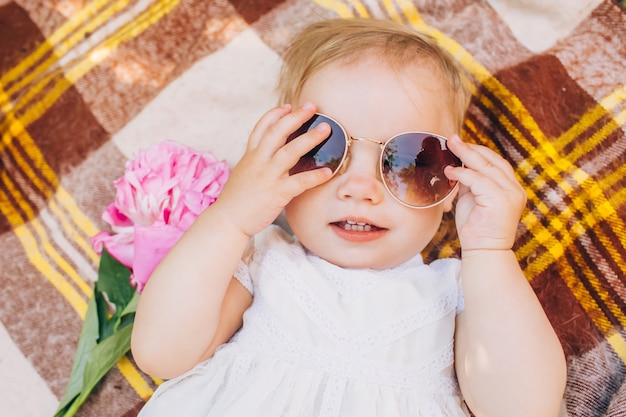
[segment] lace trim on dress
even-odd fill
[[[416,330],[445,316],[456,308],[457,294],[448,292],[439,298],[433,303],[390,323],[386,323],[370,331],[368,335],[357,338],[350,337],[349,333],[341,323],[326,309],[312,289],[308,286],[292,271],[288,269],[280,252],[268,251],[264,259],[268,268],[274,271],[273,276],[284,288],[300,308],[318,328],[339,346],[348,351],[361,353],[373,351]],[[400,279],[407,279],[406,274]]]
[[[264,301],[259,299],[249,308],[250,314],[254,319],[255,328],[250,326],[235,335],[231,342],[241,344],[248,350],[259,352],[275,358],[291,362],[338,377],[366,381],[371,383],[416,390],[419,392],[458,395],[457,383],[454,377],[446,374],[453,364],[453,342],[448,343],[419,365],[407,366],[392,366],[387,363],[381,363],[364,358],[362,354],[353,352],[339,353],[333,350],[312,348],[299,342],[285,330],[271,313]]]
[[[240,260],[238,264],[237,268],[234,274],[234,276],[253,296],[254,294],[253,283],[249,271],[248,265]]]
[[[457,315],[461,313],[464,309],[465,306],[464,301],[463,287],[459,284],[457,291],[457,302],[456,313]]]
[[[412,271],[421,266],[430,267],[430,265],[424,264],[422,256],[418,255],[412,259],[400,265],[390,269],[384,270],[369,270],[345,269],[332,264],[310,252],[305,253],[310,262],[320,274],[326,278],[327,282],[333,286],[338,293],[345,297],[354,297],[391,279],[400,280],[410,280],[414,278]],[[464,310],[464,297],[462,287],[457,279],[457,294],[456,313],[457,315]],[[432,265],[436,265],[435,272],[439,274],[447,272],[440,265],[450,265],[450,262],[460,262],[460,260],[453,258],[436,260]],[[458,274],[458,265],[455,269],[454,275]]]
[[[312,255],[307,255],[301,245],[270,235],[259,239],[253,263],[238,270],[238,275],[249,278],[253,284],[262,286],[266,279],[278,284],[288,293],[288,297],[334,345],[323,347],[313,347],[300,341],[284,326],[263,297],[256,297],[244,317],[245,326],[231,339],[232,343],[247,351],[255,352],[325,373],[341,387],[348,379],[365,381],[374,384],[408,389],[427,394],[459,395],[453,368],[453,340],[445,341],[431,352],[430,357],[420,358],[420,363],[400,366],[367,357],[372,353],[413,332],[454,312],[458,297],[456,287],[452,288],[453,283],[442,285],[440,294],[429,303],[385,323],[381,323],[363,335],[354,337],[330,311],[304,277],[315,274],[346,293],[355,295],[387,281],[414,280],[416,276],[425,282],[441,283],[440,279],[450,282],[444,271],[437,271],[423,264],[421,257],[417,257],[398,267],[386,271],[364,270],[344,270]],[[345,286],[341,281],[346,277],[349,282]]]
[[[393,268],[383,270],[342,268],[331,263],[323,259],[312,253],[307,252],[306,255],[311,264],[316,270],[319,273],[342,295],[348,297],[353,297],[373,288],[390,280],[410,280],[415,276],[410,272],[416,268],[424,265],[421,255],[418,255],[412,259],[400,265]]]
[[[344,378],[330,377],[325,387],[320,410],[320,416],[335,416],[339,415],[342,401],[346,387],[346,381]]]
[[[392,341],[397,340],[414,332],[418,329],[442,318],[455,309],[455,299],[454,294],[447,294],[442,298],[438,299],[435,304],[433,304],[412,314],[410,314],[394,322],[373,330],[370,335],[361,338],[352,342],[355,350],[363,354],[375,351],[383,346],[387,345]]]

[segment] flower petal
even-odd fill
[[[111,256],[112,256],[125,266],[131,269],[133,261],[134,255],[133,234],[116,234],[112,235],[106,232],[101,232],[91,238],[92,247],[99,255],[102,251],[102,248],[105,247]]]
[[[115,201],[106,208],[102,218],[111,226],[114,235],[104,232],[93,237],[92,244],[99,254],[105,245],[110,254],[132,270],[131,280],[140,292],[156,266],[188,227],[193,223],[201,212],[215,201],[229,176],[229,167],[225,161],[219,161],[211,152],[199,152],[188,146],[172,141],[164,141],[139,152],[135,158],[127,162],[124,175],[115,181],[116,195]]]
[[[184,231],[170,225],[164,224],[149,226],[136,226],[134,239],[135,251],[135,257],[133,263],[133,274],[131,277],[132,284],[136,285],[137,291],[141,293],[150,276],[158,264],[178,240],[183,235]]]

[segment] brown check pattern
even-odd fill
[[[604,0],[553,47],[535,54],[520,43],[500,15],[484,0],[395,0],[390,2],[334,0],[98,0],[0,1],[0,314],[0,319],[13,341],[59,399],[69,375],[82,322],[95,277],[98,259],[88,240],[104,226],[99,217],[115,193],[111,182],[122,174],[125,160],[112,138],[168,86],[204,57],[217,53],[245,31],[252,30],[272,51],[281,52],[298,29],[311,22],[328,17],[365,16],[394,19],[430,33],[452,52],[475,79],[476,89],[463,133],[466,139],[495,148],[512,163],[530,198],[518,230],[515,252],[555,327],[569,359],[569,375],[565,403],[569,416],[626,416],[626,71],[626,13],[612,1]],[[134,416],[159,383],[140,372],[128,356],[113,369],[78,415],[82,416]],[[429,258],[459,253],[456,241],[436,240],[426,254]]]

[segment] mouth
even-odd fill
[[[346,220],[336,222],[332,224],[337,227],[346,231],[359,232],[366,232],[379,231],[384,229],[382,228],[364,221]]]
[[[347,219],[331,223],[332,228],[337,236],[346,242],[362,244],[376,241],[381,238],[387,233],[388,229],[375,225],[364,219]]]

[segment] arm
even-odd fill
[[[207,349],[201,357],[199,361],[203,361],[213,356],[217,347],[227,342],[240,327],[243,323],[243,315],[252,302],[252,295],[237,279],[232,278],[223,300],[220,312],[220,319],[216,330],[212,340]]]
[[[450,142],[451,150],[464,161],[465,167],[446,170],[452,178],[459,180],[462,185],[457,204],[456,221],[462,248],[461,276],[466,309],[458,316],[455,346],[455,356],[457,375],[465,400],[477,417],[557,416],[565,387],[566,369],[564,354],[559,341],[535,294],[521,270],[512,248],[519,219],[526,201],[524,190],[516,180],[512,168],[505,160],[486,148],[464,144],[453,138]]]
[[[245,154],[233,170],[217,201],[201,214],[153,272],[140,298],[131,341],[133,355],[140,368],[150,374],[163,378],[172,378],[190,369],[203,359],[211,355],[216,346],[229,338],[241,322],[241,316],[251,301],[241,294],[244,288],[230,282],[250,237],[269,225],[294,196],[327,180],[331,173],[324,169],[289,176],[288,171],[301,156],[325,138],[328,126],[305,134],[285,145],[287,137],[313,115],[315,108],[311,104],[292,111],[288,105],[272,109],[261,118],[251,133]]]
[[[456,339],[456,365],[457,373],[466,401],[477,417],[488,416],[516,416],[557,417],[565,385],[566,369],[562,348],[535,294],[520,270],[513,252],[509,251],[486,251],[463,254],[462,275],[465,304],[465,310],[458,316]]]

